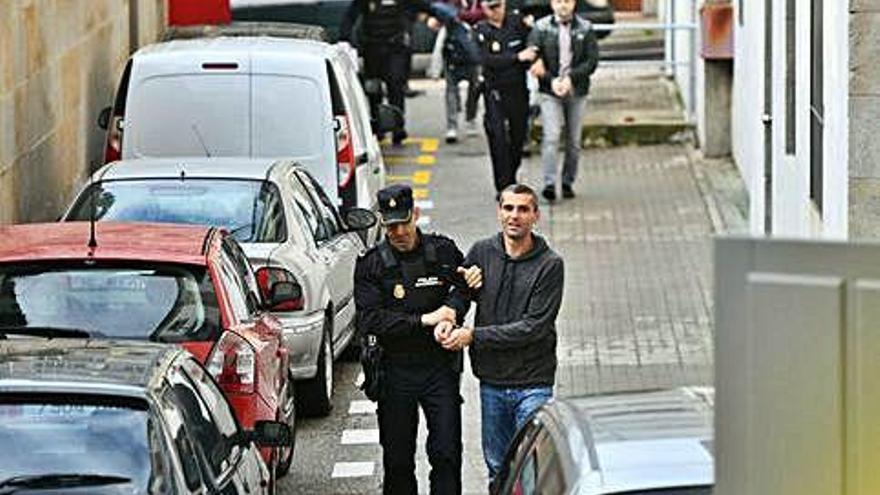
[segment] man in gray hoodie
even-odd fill
[[[473,371],[480,381],[482,433],[482,446],[491,484],[500,471],[506,450],[515,433],[537,408],[552,397],[557,362],[555,320],[561,305],[564,281],[563,259],[550,248],[544,239],[531,231],[540,217],[536,193],[526,185],[514,184],[501,191],[497,212],[501,227],[499,234],[475,243],[466,257],[463,266],[479,265],[483,273],[482,286],[474,297],[477,307],[474,328],[452,328],[452,322],[435,326],[435,337],[445,349],[454,350],[468,346]]]

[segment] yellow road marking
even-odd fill
[[[429,190],[426,188],[413,188],[413,196],[415,200],[423,200],[428,198],[429,194]]]
[[[436,163],[436,157],[432,155],[425,154],[423,155],[419,155],[416,160],[416,163],[420,165],[432,165]]]
[[[413,173],[412,178],[412,183],[418,185],[426,185],[430,182],[431,178],[431,172],[422,170],[417,172]]]
[[[439,140],[435,138],[425,138],[421,140],[421,153],[433,153],[437,151],[439,147]]]

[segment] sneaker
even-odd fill
[[[476,137],[478,134],[478,128],[475,120],[470,120],[465,122],[465,132],[468,137]]]
[[[542,191],[542,195],[547,201],[552,202],[556,200],[556,193],[554,185],[546,185]]]
[[[562,189],[562,194],[563,198],[567,199],[571,199],[575,197],[575,194],[571,185],[563,184]]]
[[[445,139],[446,143],[450,144],[454,144],[458,141],[458,137],[456,129],[448,129],[445,135]]]
[[[392,142],[393,146],[402,146],[403,142],[408,136],[407,130],[399,130],[393,132],[392,138]]]

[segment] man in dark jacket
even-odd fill
[[[476,296],[477,308],[474,328],[451,329],[453,323],[442,323],[434,330],[439,342],[449,351],[469,346],[473,372],[480,380],[482,432],[482,445],[491,485],[500,470],[506,450],[515,433],[536,409],[552,397],[557,362],[555,320],[561,305],[564,280],[563,259],[549,247],[543,238],[531,231],[539,218],[537,196],[529,186],[514,184],[503,190],[499,199],[498,214],[502,230],[500,234],[477,242],[468,253],[463,266],[482,268],[482,286]]]
[[[539,80],[542,127],[542,158],[544,181],[543,197],[549,201],[556,200],[556,182],[557,154],[562,128],[566,129],[566,146],[562,174],[562,194],[564,198],[574,198],[573,184],[576,177],[581,144],[582,123],[591,75],[595,70],[598,63],[598,44],[590,22],[574,14],[576,0],[550,0],[554,14],[536,21],[528,43],[539,51],[539,58],[530,71]]]

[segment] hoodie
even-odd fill
[[[534,234],[534,248],[518,258],[512,258],[506,254],[501,234],[492,237],[478,242],[472,247],[465,260],[465,266],[479,265],[483,272],[483,285],[475,299],[477,303],[474,338],[469,351],[473,372],[481,381],[498,386],[550,386],[554,385],[556,366],[556,333],[555,320],[561,305],[564,280],[564,268],[562,258],[550,248],[543,238]]]

